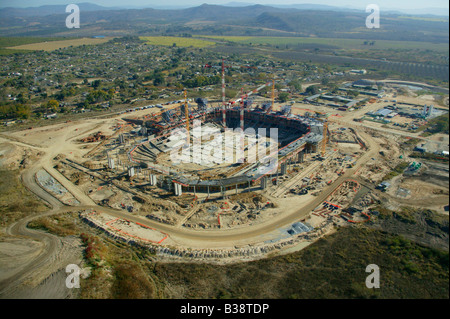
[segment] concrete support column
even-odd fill
[[[298,153],[298,158],[297,162],[299,163],[303,163],[304,161],[304,151],[302,151]]]
[[[287,163],[285,162],[281,164],[281,174],[282,176],[286,175],[287,171]]]
[[[267,185],[267,178],[265,175],[263,178],[262,176],[261,183],[261,189],[264,189],[262,190],[266,189]]]
[[[179,183],[174,183],[174,187],[175,195],[177,196],[181,196],[182,194],[182,185],[178,184]]]

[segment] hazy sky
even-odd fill
[[[204,3],[213,4],[225,4],[231,2],[243,2],[248,3],[271,4],[275,3],[279,5],[286,4],[298,4],[307,3],[320,4],[358,8],[364,8],[369,4],[378,4],[381,10],[384,8],[389,9],[396,8],[411,9],[430,8],[434,7],[445,8],[449,8],[449,0],[398,0],[394,1],[390,0],[368,0],[364,1],[358,0],[342,0],[338,1],[328,0],[163,0],[165,1],[157,0],[0,0],[0,7],[32,7],[51,4],[64,4],[89,2],[105,6],[147,6],[145,7],[166,6],[196,6]]]

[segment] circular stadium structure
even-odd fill
[[[243,103],[239,106],[226,108],[220,107],[208,107],[207,100],[197,99],[197,106],[181,102],[149,117],[135,119],[127,118],[123,120],[139,126],[135,133],[140,137],[126,149],[129,162],[128,174],[131,178],[135,171],[143,168],[149,172],[148,179],[152,185],[163,184],[179,196],[185,192],[196,194],[201,193],[223,197],[227,191],[244,192],[266,188],[269,180],[272,176],[285,175],[289,165],[303,162],[304,153],[321,151],[325,147],[327,125],[325,121],[314,117],[307,117],[291,114],[289,105],[283,106],[280,111],[272,111],[271,104],[265,104],[251,108],[252,103]],[[123,142],[123,137],[119,136],[118,140]]]

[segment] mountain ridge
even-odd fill
[[[326,38],[353,38],[369,40],[392,40],[448,43],[448,19],[412,19],[396,14],[382,14],[381,29],[366,29],[365,22],[368,14],[365,10],[351,11],[309,10],[275,8],[270,6],[256,5],[239,7],[205,4],[195,7],[173,10],[164,10],[151,8],[122,10],[97,6],[92,6],[88,3],[80,4],[81,28],[77,30],[65,28],[66,17],[65,6],[51,7],[51,11],[47,11],[48,16],[43,14],[46,7],[32,11],[35,15],[25,15],[10,9],[0,9],[0,36],[88,36],[100,34],[117,36],[124,35],[189,35],[201,34],[212,35],[277,36],[310,36]]]
[[[139,10],[149,8],[159,10],[170,10],[175,11],[210,6],[234,8],[257,7],[262,7],[276,9],[288,9],[303,10],[326,11],[351,12],[361,12],[365,10],[343,6],[336,6],[310,3],[281,5],[276,3],[263,5],[259,4],[244,2],[231,2],[223,4],[209,4],[205,3],[199,6],[174,6],[167,5],[129,6],[125,5],[108,7],[88,2],[77,3],[81,11],[94,11],[117,10]],[[61,13],[65,12],[66,5],[44,5],[33,7],[16,7],[12,6],[4,7],[0,7],[0,16],[4,12],[8,12],[9,16],[31,16],[35,15],[40,16]],[[448,8],[431,7],[420,9],[387,9],[383,12],[390,14],[403,14],[423,16],[433,16],[449,17]]]

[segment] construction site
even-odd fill
[[[1,135],[17,147],[28,147],[37,159],[33,165],[18,159],[18,163],[26,168],[28,187],[38,193],[43,191],[63,206],[64,212],[73,211],[86,224],[115,239],[148,249],[162,259],[202,261],[223,263],[261,258],[265,256],[301,249],[340,226],[349,226],[369,221],[377,215],[373,208],[382,201],[394,208],[404,203],[442,209],[448,201],[448,182],[439,179],[443,169],[435,164],[414,162],[402,148],[404,137],[400,134],[385,134],[384,129],[355,123],[354,118],[371,108],[375,109],[380,101],[355,112],[328,113],[311,110],[314,106],[299,103],[283,104],[276,102],[275,81],[271,81],[247,93],[242,92],[237,100],[226,100],[224,82],[221,101],[185,95],[183,100],[141,107],[131,112],[122,112],[108,119],[92,119]],[[414,184],[425,175],[431,182],[421,182],[421,188],[433,193],[433,205],[416,199],[420,194]],[[260,98],[257,93],[264,88],[272,90],[271,98]],[[398,176],[389,174],[401,166],[402,170]],[[393,187],[387,189],[386,175]]]

